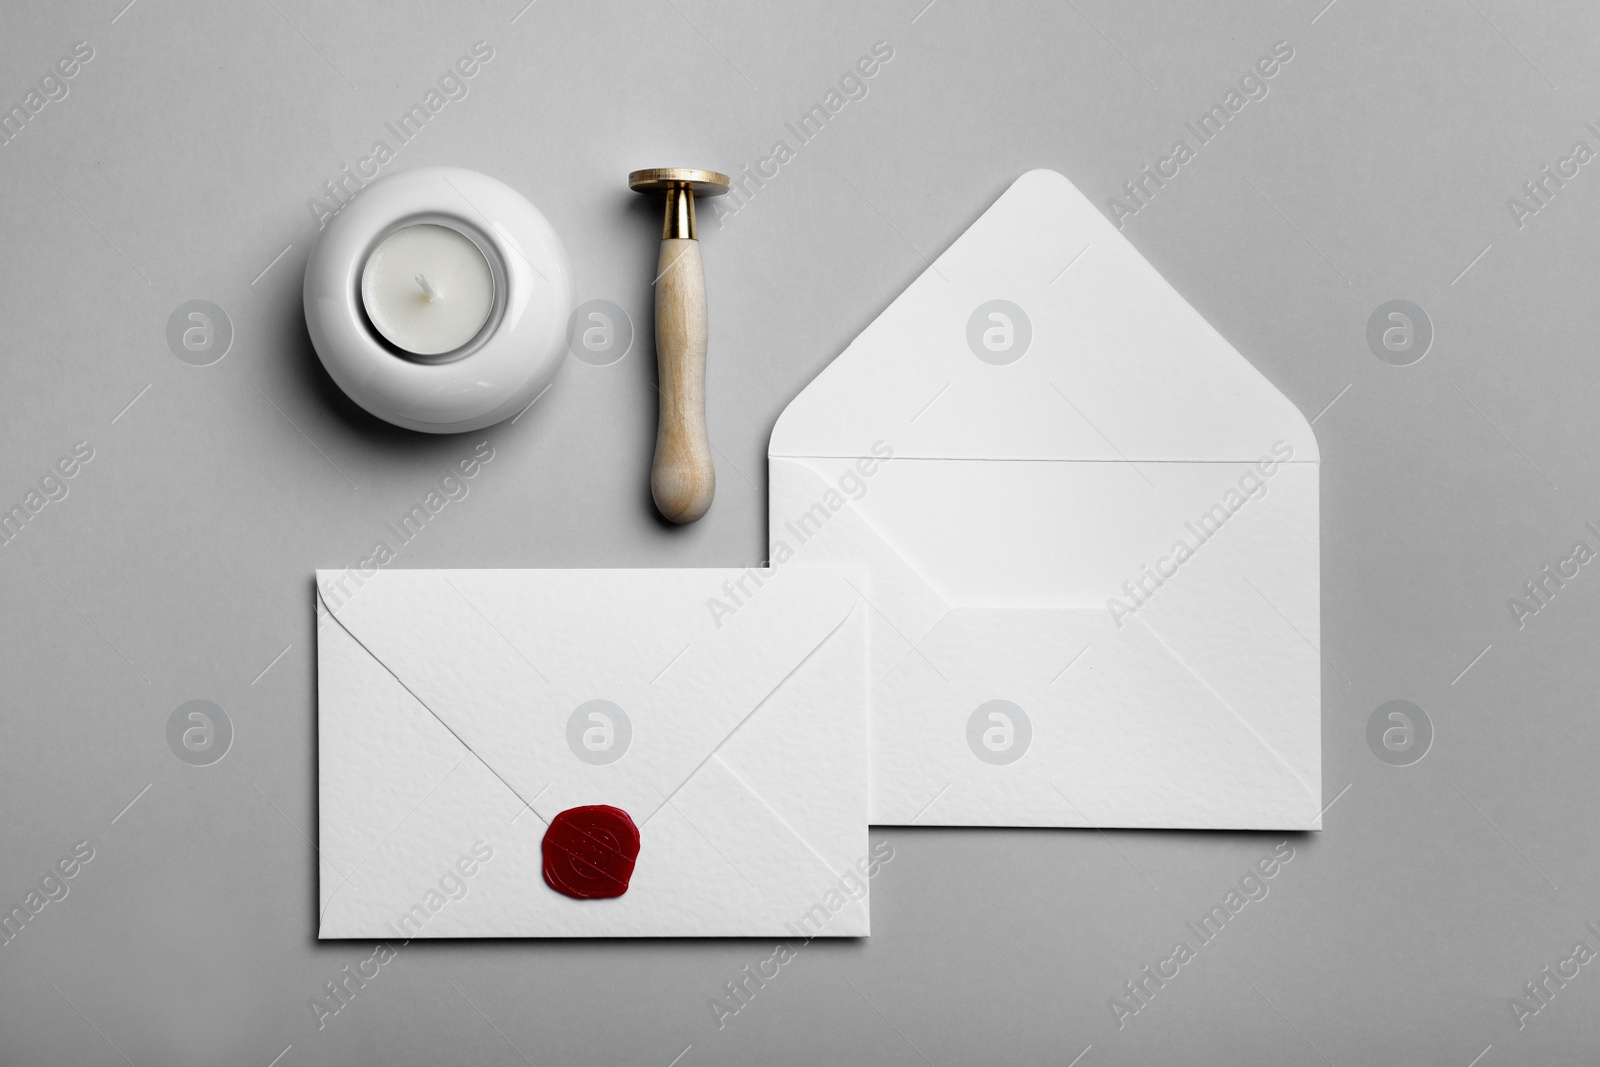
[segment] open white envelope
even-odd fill
[[[872,823],[909,824],[1320,829],[1320,695],[1317,444],[1305,418],[1181,298],[1086,198],[1058,173],[1026,173],[787,407],[769,445],[771,561],[867,565]]]
[[[864,572],[848,568],[796,569],[776,574],[733,570],[394,570],[358,582],[349,572],[320,571],[318,632],[321,937],[638,936],[857,936],[869,933],[866,887],[866,757]],[[638,825],[641,845],[628,890],[615,898],[578,900],[551,890],[542,877],[541,844],[548,822],[565,809],[587,805],[617,806]],[[742,583],[745,592],[732,615],[708,609],[713,598],[728,604],[725,583]]]

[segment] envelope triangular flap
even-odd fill
[[[903,458],[1084,460],[1257,460],[1278,440],[1292,447],[1294,461],[1316,462],[1316,441],[1305,418],[1169,285],[1092,203],[1057,172],[1037,169],[1024,175],[786,408],[775,428],[768,451],[771,456],[863,456],[882,441]],[[980,359],[989,330],[1004,352]]]
[[[335,610],[336,619],[473,753],[546,818],[570,805],[615,803],[643,821],[737,728],[806,656],[850,616],[857,594],[836,570],[831,585],[813,576],[801,595],[804,574],[788,582],[782,570],[748,582],[736,605],[724,587],[729,571],[678,570],[382,571]],[[619,763],[594,766],[574,758],[565,732],[570,712],[597,698],[617,703],[631,719],[632,746]],[[708,610],[713,599],[736,608],[730,616]]]

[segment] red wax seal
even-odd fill
[[[565,809],[550,822],[542,843],[544,879],[553,890],[577,899],[616,898],[627,891],[640,846],[639,830],[625,811],[608,805],[592,805]]]

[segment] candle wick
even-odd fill
[[[419,273],[415,276],[415,280],[422,290],[426,298],[429,302],[433,302],[438,299],[439,294],[430,284],[423,274]]]

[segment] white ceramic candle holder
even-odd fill
[[[564,362],[572,287],[567,253],[549,222],[524,196],[493,178],[461,168],[427,167],[392,174],[370,184],[329,223],[309,257],[304,284],[304,309],[311,340],[330,377],[361,407],[388,422],[417,431],[447,434],[480,429],[517,414],[549,385]],[[401,351],[374,329],[361,296],[363,270],[374,248],[398,229],[424,223],[447,226],[470,238],[488,260],[494,287],[493,305],[481,330],[461,347],[433,356]]]

